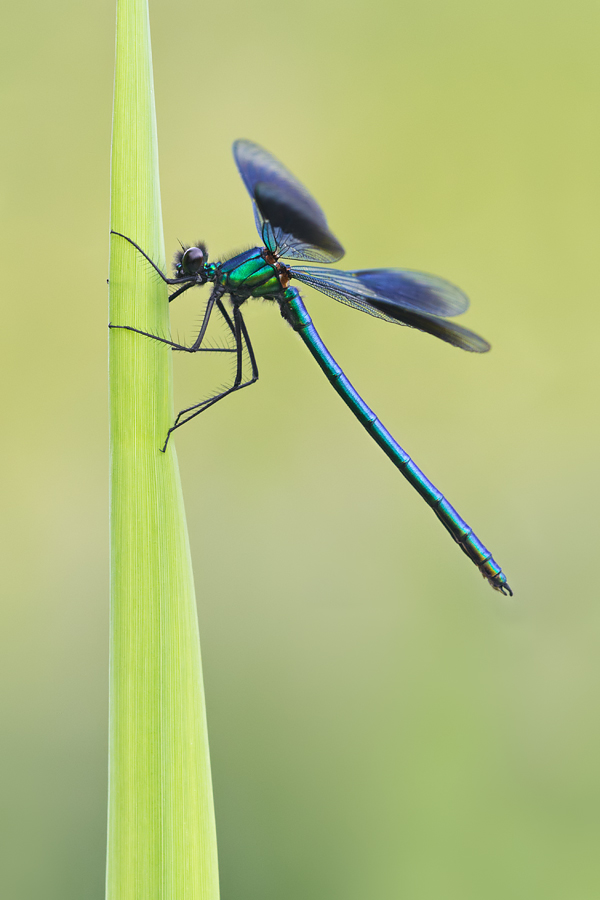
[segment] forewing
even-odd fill
[[[291,267],[290,272],[292,277],[313,288],[343,303],[382,319],[392,322],[397,321],[384,312],[376,309],[372,304],[378,299],[376,294],[360,283],[354,273],[325,268],[301,267],[303,268]]]
[[[459,288],[444,279],[422,272],[394,268],[384,269],[358,270],[353,272],[360,282],[381,298],[397,304],[406,309],[444,317],[459,315],[469,307],[469,299]]]
[[[277,160],[259,145],[246,140],[237,140],[233,146],[234,157],[243,181],[254,203],[255,217],[258,231],[267,247],[284,257],[319,262],[335,262],[343,256],[344,249],[330,231],[324,214],[314,199],[297,179]]]
[[[395,302],[382,298],[364,284],[355,272],[346,272],[330,269],[306,267],[298,268],[290,268],[292,277],[345,304],[379,318],[421,330],[462,349],[472,352],[487,352],[490,348],[490,344],[478,335],[463,327],[437,316],[410,309]]]

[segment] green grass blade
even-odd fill
[[[218,900],[216,838],[194,588],[181,487],[173,440],[165,455],[160,450],[173,419],[170,348],[131,332],[110,330],[111,503],[111,610],[109,826],[107,880],[107,900]],[[164,263],[150,37],[147,0],[118,0],[111,186],[111,228],[131,237],[162,267]],[[110,265],[110,322],[129,325],[164,336],[168,334],[167,288],[130,244],[112,235]]]

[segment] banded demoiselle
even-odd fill
[[[464,293],[446,280],[420,272],[395,268],[342,271],[322,266],[340,260],[345,250],[331,232],[322,210],[305,188],[273,155],[249,140],[236,140],[232,149],[240,175],[252,199],[256,225],[263,244],[219,263],[210,263],[204,243],[183,247],[174,260],[175,278],[168,278],[132,239],[122,234],[148,261],[166,283],[178,286],[169,298],[170,302],[195,285],[213,284],[198,336],[190,347],[125,325],[111,325],[151,337],[181,352],[236,352],[236,372],[232,384],[216,395],[180,411],[164,442],[163,452],[173,431],[232,393],[252,384],[258,379],[258,367],[242,311],[243,304],[252,297],[276,302],[284,319],[302,339],[331,384],[378,445],[441,520],[446,529],[495,590],[513,596],[505,576],[491,554],[446,499],[406,453],[363,400],[324,345],[292,280],[308,285],[349,306],[384,320],[418,329],[462,349],[478,353],[487,352],[491,347],[482,337],[446,319],[465,311],[470,303]],[[234,339],[234,348],[202,347],[210,318],[216,308]],[[251,376],[244,381],[243,368],[245,353],[250,360]],[[319,267],[283,263],[282,259],[320,263]],[[229,296],[231,314],[222,301]]]

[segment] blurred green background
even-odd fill
[[[356,0],[273,4],[153,0],[151,11],[167,253],[181,240],[206,239],[214,258],[256,243],[251,207],[229,151],[236,136],[257,140],[282,159],[317,197],[346,250],[346,268],[397,265],[441,274],[465,288],[473,302],[463,322],[493,342],[488,357],[466,355],[427,336],[371,319],[306,289],[306,303],[327,345],[378,415],[490,547],[516,590],[513,602],[492,593],[423,503],[356,423],[273,306],[256,302],[246,314],[262,371],[259,384],[223,403],[177,435],[197,579],[224,900],[333,900],[339,898],[590,900],[600,895],[600,677],[598,580],[599,182],[599,6],[593,2]],[[5,7],[2,34],[2,240],[5,305],[1,336],[3,625],[1,635],[0,895],[8,900],[102,900],[104,875],[107,655],[107,473],[106,280],[114,3],[33,2]],[[176,360],[177,405],[203,397],[230,374],[228,361]],[[182,302],[176,328],[189,335],[202,307],[200,293]]]

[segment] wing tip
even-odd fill
[[[257,148],[262,150],[263,148],[254,142],[248,139],[243,138],[239,138],[234,141],[232,145],[232,150],[234,157],[237,157],[238,152],[242,147],[251,148]]]

